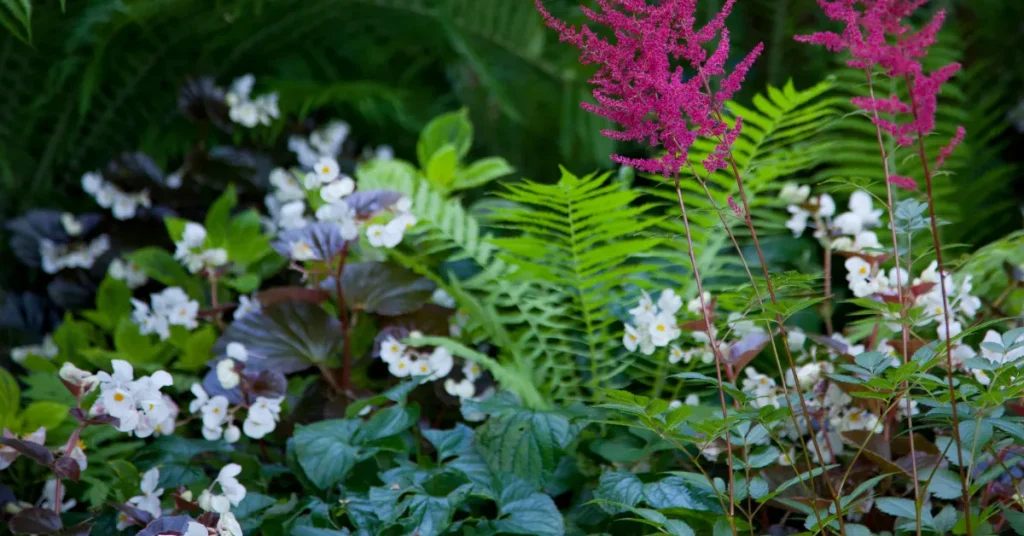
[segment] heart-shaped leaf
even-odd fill
[[[270,245],[283,257],[292,258],[292,249],[294,244],[301,243],[311,248],[313,260],[328,261],[341,253],[347,241],[342,238],[339,226],[335,223],[321,222],[308,225],[302,228],[289,230],[279,234],[277,239]]]
[[[188,523],[193,520],[188,516],[181,516],[168,516],[159,518],[147,524],[145,528],[138,532],[137,536],[157,536],[170,532],[185,533]]]
[[[51,534],[56,533],[62,529],[62,522],[60,516],[50,509],[34,508],[27,508],[19,512],[11,518],[9,526],[10,530],[15,534]]]
[[[62,456],[55,461],[54,466],[54,470],[59,477],[69,479],[74,482],[78,482],[80,477],[80,467],[77,461],[67,456]]]
[[[348,307],[386,316],[402,315],[414,311],[426,303],[436,286],[430,281],[401,266],[377,262],[362,262],[346,265],[342,278],[342,287]],[[334,282],[332,278],[322,284],[324,289],[333,288]]]
[[[214,346],[214,354],[225,355],[227,345],[232,342],[239,342],[247,348],[249,358],[245,365],[249,371],[273,370],[283,374],[288,374],[304,370],[316,364],[327,363],[339,353],[342,342],[340,322],[318,306],[301,302],[285,302],[272,307],[264,307],[260,312],[252,313],[231,324]]]

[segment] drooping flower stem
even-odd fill
[[[923,140],[923,133],[918,129],[916,142],[926,184],[930,224],[935,252],[940,291],[942,299],[946,349],[946,373],[950,398],[952,421],[952,432],[957,450],[958,470],[962,488],[962,498],[965,516],[965,531],[968,536],[973,536],[970,514],[970,492],[967,477],[964,473],[962,443],[959,427],[959,418],[953,374],[952,345],[950,312],[947,291],[945,284],[946,279],[935,210],[932,177]],[[908,75],[904,79],[911,94],[911,108],[916,125],[918,121],[918,106],[913,94],[914,87]]]
[[[715,366],[719,390],[719,399],[721,407],[723,421],[728,421],[728,412],[723,382],[722,369],[723,358],[717,343],[706,302],[704,298],[702,281],[694,252],[693,241],[685,203],[680,186],[678,172],[674,178],[677,197],[683,220],[688,253],[692,268],[705,326],[715,359]],[[735,521],[735,478],[731,439],[729,427],[726,422],[725,435],[728,472],[729,516],[730,526],[733,536],[737,536],[737,529]]]
[[[751,210],[745,191],[743,181],[731,151],[728,155],[728,162],[732,170],[744,211],[744,220],[751,234],[753,244],[758,255],[770,300],[773,305],[777,306],[778,302],[765,257],[752,221]],[[809,408],[802,394],[804,392],[791,351],[789,347],[787,334],[782,315],[776,312],[776,320],[779,325],[780,334],[783,346],[798,394],[799,401],[811,438],[818,459],[825,467],[823,452],[814,432]],[[838,512],[837,519],[840,526],[840,533],[846,535],[845,523],[839,496],[830,479],[824,478]]]
[[[907,324],[907,313],[906,294],[903,289],[902,275],[900,261],[900,253],[895,224],[893,195],[888,162],[888,156],[883,140],[877,108],[873,112],[876,135],[882,162],[887,195],[887,208],[890,224],[891,239],[893,243],[896,274],[896,284],[898,291],[902,337],[902,351],[904,363],[909,363],[910,359],[909,350],[909,328]],[[904,382],[903,387],[906,392],[906,406],[909,435],[909,443],[915,502],[916,518],[916,535],[921,536],[922,530],[921,508],[922,504],[919,484],[912,413],[912,401],[909,395],[908,382]],[[871,68],[864,69],[867,77],[870,98],[875,101]],[[908,268],[906,279],[910,280],[910,273]]]

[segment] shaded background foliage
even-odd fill
[[[350,123],[359,142],[392,145],[399,156],[412,156],[417,132],[436,114],[466,106],[475,127],[477,153],[504,156],[524,176],[546,183],[558,178],[557,163],[580,173],[612,167],[607,154],[620,149],[599,134],[604,121],[580,109],[578,102],[589,98],[587,68],[578,65],[574,49],[558,45],[556,34],[545,29],[530,0],[38,0],[0,3],[0,220],[7,220],[30,208],[93,210],[92,202],[80,192],[81,173],[100,168],[120,152],[138,150],[147,153],[165,173],[178,168],[199,134],[176,106],[180,89],[189,77],[212,76],[221,85],[246,72],[255,73],[261,90],[278,91],[289,128],[307,119],[341,118]],[[1021,227],[1019,164],[1022,136],[1008,117],[1024,97],[1024,3],[1014,0],[935,0],[929,6],[952,11],[938,54],[966,63],[954,89],[943,96],[954,104],[950,115],[940,118],[939,133],[965,123],[969,133],[954,176],[939,192],[945,215],[958,223],[944,232],[968,251]],[[747,50],[760,40],[767,45],[737,100],[744,103],[769,84],[780,87],[791,79],[798,89],[809,88],[838,71],[835,59],[823,50],[794,43],[791,36],[830,25],[812,0],[745,0],[738,2],[730,23],[735,50]],[[813,178],[851,177],[875,164],[870,146],[859,156],[856,128],[839,121],[831,141],[848,159],[823,162]],[[12,258],[5,231],[0,231],[0,289],[45,293],[45,282]],[[771,255],[782,267],[798,265],[809,240],[773,240]],[[581,23],[577,0],[548,0],[544,3],[559,17]],[[856,79],[838,78],[832,96],[843,97],[863,89]],[[723,0],[701,0],[699,10],[709,14],[719,10]]]

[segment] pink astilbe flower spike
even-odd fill
[[[874,99],[862,97],[852,99],[852,103],[860,109],[904,118],[903,122],[884,119],[873,120],[879,127],[895,137],[898,144],[906,146],[914,143],[914,135],[923,138],[934,130],[938,94],[942,85],[961,69],[958,63],[949,64],[931,73],[925,73],[920,60],[926,56],[945,20],[945,11],[939,10],[929,22],[916,31],[902,21],[925,4],[928,0],[817,0],[828,18],[845,24],[843,33],[825,32],[796,37],[797,41],[825,46],[828,50],[836,52],[848,50],[852,57],[847,63],[853,67],[869,70],[879,66],[889,76],[907,79],[911,102],[905,103],[895,96]],[[949,145],[950,152],[963,138],[961,126],[956,137]],[[944,152],[939,159],[943,164],[950,154]]]
[[[696,0],[595,0],[601,11],[581,7],[584,14],[593,21],[612,30],[614,41],[603,39],[585,25],[577,29],[553,17],[539,0],[534,0],[548,27],[558,30],[561,40],[579,47],[581,64],[598,64],[599,69],[590,81],[596,104],[582,103],[584,109],[620,125],[622,129],[602,131],[604,135],[616,140],[642,143],[666,151],[660,158],[629,158],[615,154],[612,160],[647,172],[671,175],[687,164],[688,151],[698,137],[714,138],[720,143],[704,162],[705,169],[712,171],[726,167],[726,158],[742,127],[740,120],[731,130],[721,115],[721,105],[736,92],[762,49],[760,44],[744,58],[730,74],[726,70],[730,41],[725,22],[736,0],[727,0],[722,10],[701,28],[695,29]],[[719,36],[718,41],[710,56],[704,46]],[[718,93],[711,90],[713,77],[721,77]]]
[[[916,180],[912,178],[904,176],[896,175],[890,175],[888,180],[893,185],[906,190],[917,190],[918,186]]]

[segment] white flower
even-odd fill
[[[61,511],[65,512],[73,508],[78,502],[74,499],[63,501],[66,494],[67,488],[62,486],[59,495],[57,491],[57,479],[50,479],[45,482],[43,490],[41,502],[39,507],[46,510],[54,510],[57,503],[61,503]]]
[[[666,313],[670,315],[675,315],[682,306],[682,298],[677,295],[672,289],[665,289],[660,294],[658,302],[658,307],[662,313]]]
[[[832,425],[841,431],[851,431],[860,430],[871,431],[876,429],[880,423],[878,417],[860,408],[849,408],[841,418],[837,419],[832,419]]]
[[[787,329],[787,341],[790,347],[795,349],[799,349],[803,347],[806,341],[806,334],[802,330],[794,328]]]
[[[653,344],[658,347],[662,347],[668,345],[670,341],[674,340],[681,334],[674,316],[667,313],[659,313],[650,324],[648,330]]]
[[[383,361],[390,364],[404,356],[406,350],[406,346],[398,341],[393,336],[389,336],[381,343],[380,352],[380,356]]]
[[[236,442],[240,439],[241,435],[241,431],[238,427],[233,424],[228,425],[223,433],[223,437],[227,443],[232,444]]]
[[[478,363],[472,362],[466,362],[462,368],[462,372],[464,377],[471,382],[475,382],[481,375],[482,371]]]
[[[438,288],[433,293],[431,297],[431,301],[436,304],[449,309],[456,309],[456,303],[453,297],[447,293],[444,289]]]
[[[141,510],[149,513],[156,518],[160,518],[162,513],[160,503],[160,498],[165,489],[158,489],[157,484],[159,480],[159,469],[155,467],[145,473],[142,477],[140,487],[143,495],[131,497],[128,502],[133,504]]]
[[[204,428],[214,429],[218,429],[228,420],[228,409],[229,403],[226,397],[222,395],[217,395],[209,399],[201,408],[202,418]]]
[[[229,512],[224,512],[221,516],[218,521],[216,528],[218,532],[218,536],[244,536],[240,525],[233,514]]]
[[[872,265],[859,257],[850,257],[844,263],[848,273],[846,277],[849,282],[852,283],[865,280],[871,276],[872,269]]]
[[[207,403],[211,399],[200,383],[193,383],[191,386],[190,391],[196,398],[190,402],[189,409],[190,413],[195,413],[201,410]]]
[[[701,297],[696,297],[687,302],[686,310],[693,315],[703,316],[703,311],[701,305]],[[703,301],[710,306],[711,296],[709,292],[705,291],[702,295]]]
[[[819,460],[818,453],[812,441],[808,441],[806,446],[813,462],[817,463],[819,462],[828,464],[833,463],[834,459],[833,455],[838,456],[845,453],[841,435],[835,431],[830,431],[827,435],[823,432],[817,432],[816,437],[817,443],[821,451],[821,459]]]
[[[254,439],[260,439],[275,429],[281,410],[280,406],[283,401],[283,397],[279,398],[273,398],[257,397],[256,401],[250,407],[245,421],[243,424],[243,430],[246,435]]]
[[[319,221],[338,223],[341,236],[346,240],[351,240],[358,236],[358,225],[356,221],[356,214],[355,209],[351,207],[342,199],[330,204],[324,205],[317,209],[316,216]]]
[[[82,387],[83,392],[88,392],[95,388],[99,380],[96,376],[92,374],[77,368],[77,367],[69,361],[63,364],[60,369],[58,374],[60,379],[69,384]]]
[[[298,240],[290,244],[290,253],[293,260],[302,261],[312,260],[316,258],[316,255],[312,247],[304,241]]]
[[[313,169],[314,174],[317,181],[322,184],[328,183],[336,179],[340,173],[340,169],[338,163],[333,157],[327,156],[323,156],[314,164]],[[307,182],[307,188],[311,187]],[[309,180],[307,176],[307,181]]]
[[[684,358],[684,352],[676,345],[670,345],[669,350],[669,362],[674,365]]]
[[[22,363],[30,356],[35,356],[44,358],[51,361],[59,355],[60,351],[53,339],[52,335],[47,334],[43,339],[42,344],[22,346],[11,349],[10,355],[12,360],[18,363]]]
[[[884,210],[873,208],[873,200],[870,194],[865,191],[860,190],[851,194],[848,204],[850,211],[858,217],[864,227],[874,227],[880,225],[880,217]]]
[[[248,100],[255,82],[254,75],[250,73],[234,79],[225,97],[225,101],[229,106],[233,106],[245,100]]]
[[[291,173],[281,168],[276,168],[269,174],[269,181],[274,188],[273,194],[276,199],[282,202],[287,202],[299,200],[304,200],[306,196],[304,189]]]
[[[209,536],[209,532],[206,526],[190,520],[186,526],[186,530],[183,536]]]
[[[203,225],[193,222],[187,222],[183,231],[180,243],[189,248],[199,248],[203,246],[207,236],[207,231]]]
[[[412,376],[426,376],[431,374],[432,370],[430,364],[427,360],[423,360],[414,359],[412,362]]]
[[[343,175],[340,179],[329,183],[320,190],[320,195],[323,200],[328,203],[334,203],[351,194],[355,189],[355,183],[352,178]]]
[[[624,329],[623,344],[626,349],[631,352],[636,351],[641,341],[641,335],[634,327],[629,324],[624,324]]]
[[[981,351],[981,356],[990,361],[997,364],[1003,364],[1017,360],[1024,356],[1024,345],[1012,350],[1006,351],[1006,347],[1002,343],[1002,336],[997,332],[993,330],[988,330],[982,342]],[[1003,351],[992,350],[986,347],[985,343],[994,344],[1004,348]],[[1024,335],[1020,335],[1015,341],[1011,341],[1011,346],[1014,344],[1024,342]]]
[[[862,252],[873,250],[881,249],[881,245],[874,231],[864,231],[856,234],[854,242],[852,246],[853,251]]]
[[[450,351],[442,347],[436,347],[427,359],[431,370],[431,374],[428,380],[436,380],[448,375],[453,367],[454,363],[453,357]]]
[[[773,394],[775,389],[776,384],[774,380],[766,375],[759,373],[752,367],[749,366],[744,369],[747,377],[743,379],[743,390],[747,392],[760,396]]]
[[[691,394],[686,396],[684,400],[684,404],[690,406],[696,406],[700,404],[699,397],[695,394]]]
[[[783,466],[790,466],[794,465],[795,455],[795,449],[791,447],[788,451],[780,453],[777,461],[778,465]]]
[[[785,371],[785,383],[790,386],[796,386],[798,381],[800,386],[806,389],[811,388],[820,381],[825,371],[824,364],[817,362],[813,362],[798,367],[796,373],[796,377],[794,380],[792,368]]]
[[[63,228],[68,235],[73,237],[81,234],[83,230],[83,226],[81,222],[75,218],[74,214],[70,213],[63,213],[60,218],[61,223]]]
[[[309,137],[309,144],[321,154],[326,155],[335,155],[339,153],[342,145],[350,133],[350,128],[347,123],[340,121],[332,121],[323,127],[311,133]]]
[[[300,200],[296,200],[285,204],[281,207],[277,219],[277,223],[281,228],[286,230],[302,228],[309,224],[309,220],[303,216],[306,206],[304,201]]]
[[[147,284],[148,278],[141,268],[132,262],[119,259],[113,259],[108,267],[108,273],[112,278],[123,281],[129,288],[135,289]]]
[[[128,362],[121,360],[112,360],[113,375],[103,371],[97,372],[103,406],[107,414],[122,419],[122,425],[118,430],[127,431],[134,429],[134,424],[125,428],[125,419],[131,420],[133,415],[136,411],[136,405],[133,367]],[[137,420],[137,414],[134,418]]]
[[[752,320],[744,320],[742,314],[738,312],[731,312],[727,318],[727,324],[731,327],[734,337],[742,338],[749,334],[763,332],[764,330],[756,325]]]
[[[389,371],[393,376],[401,378],[409,376],[413,371],[413,366],[407,356],[404,355],[389,363]]]
[[[410,197],[403,196],[395,203],[394,207],[398,212],[403,213],[409,213],[412,208],[412,201]]]
[[[800,205],[806,202],[810,194],[810,185],[797,185],[796,183],[788,182],[783,185],[778,197],[788,204]]]
[[[235,361],[232,359],[223,359],[216,364],[216,376],[221,385],[226,389],[232,389],[238,386],[240,382],[240,375],[235,369]]]
[[[795,237],[801,236],[807,228],[810,215],[810,213],[795,205],[790,205],[787,209],[791,214],[791,216],[785,225],[788,229],[792,231]]]
[[[216,512],[222,515],[228,514],[232,505],[237,506],[244,498],[246,494],[246,488],[235,478],[241,473],[241,466],[235,463],[230,463],[223,467],[214,482],[214,486],[219,484],[222,494],[214,494],[208,489],[203,491],[198,500],[200,507],[208,511]]]
[[[832,217],[835,213],[836,206],[832,197],[827,194],[822,194],[812,201],[812,204],[817,204],[817,215],[824,217]]]
[[[239,303],[233,314],[233,318],[235,321],[240,320],[249,314],[258,313],[262,310],[260,301],[257,299],[255,293],[251,297],[243,295],[240,295],[238,299]]]
[[[683,402],[679,400],[671,400],[668,406],[669,410],[673,410],[683,406]]]
[[[210,427],[202,426],[202,434],[204,438],[210,441],[215,441],[221,439],[224,432],[224,429],[220,427]]]
[[[858,215],[852,212],[845,212],[836,217],[833,221],[833,227],[840,233],[848,235],[855,235],[864,229],[863,222]]]
[[[639,301],[637,307],[629,310],[629,313],[639,321],[646,322],[655,317],[658,313],[658,311],[649,295],[648,295],[646,291],[642,291],[642,296]]]
[[[230,358],[238,361],[245,362],[248,360],[248,353],[246,348],[242,343],[236,342],[229,342],[226,347],[226,355]]]
[[[456,381],[453,379],[447,379],[444,384],[445,389],[448,394],[462,399],[471,398],[475,392],[475,387],[473,382],[467,378],[460,381]]]
[[[237,105],[230,108],[229,112],[229,116],[232,121],[246,127],[251,128],[259,124],[259,109],[254,102],[249,101],[247,102],[242,102]]]
[[[81,180],[82,189],[87,193],[94,197],[98,195],[99,192],[102,188],[105,182],[102,176],[99,172],[87,172],[82,175]]]
[[[371,246],[389,248],[393,248],[401,242],[403,236],[399,229],[378,224],[374,224],[367,227],[367,237]]]

